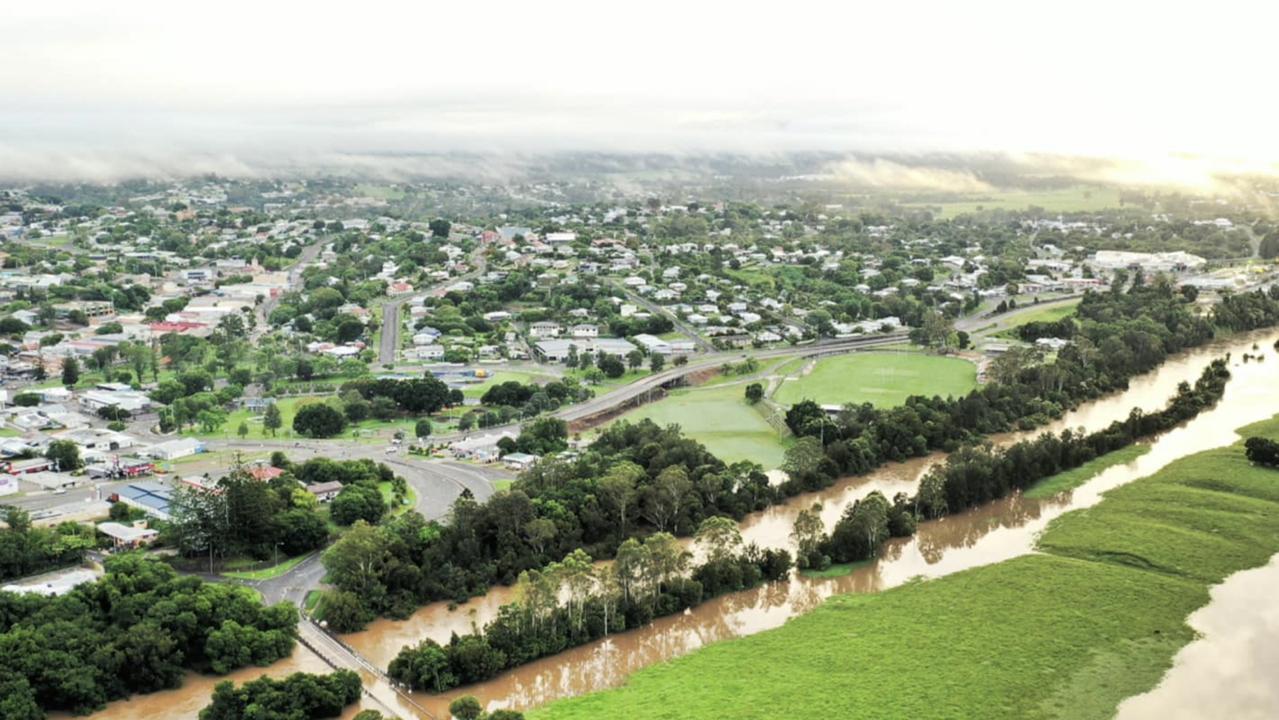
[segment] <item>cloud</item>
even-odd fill
[[[979,178],[970,170],[941,168],[925,165],[910,165],[881,158],[871,160],[849,159],[830,164],[824,174],[830,180],[871,188],[887,190],[965,192],[983,192],[993,190],[993,186]]]

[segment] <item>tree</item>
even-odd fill
[[[237,428],[237,432],[238,436],[242,439],[248,436],[249,430],[247,423],[245,421],[241,421]]]
[[[54,462],[58,470],[65,472],[73,471],[80,467],[81,461],[78,444],[69,440],[55,440],[50,442],[46,450],[45,457]]]
[[[692,489],[692,484],[689,480],[687,470],[681,465],[671,465],[662,470],[652,484],[645,488],[641,503],[644,516],[662,532],[673,529],[686,497]]]
[[[737,523],[730,518],[721,516],[713,516],[705,519],[699,526],[695,536],[697,544],[702,547],[709,563],[722,562],[730,558],[737,553],[742,545],[742,538]]]
[[[397,655],[388,668],[388,675],[395,680],[409,684],[413,688],[426,690],[432,692],[442,692],[457,686],[458,682],[450,667],[449,656],[439,644],[427,638],[414,648],[406,648]]]
[[[626,537],[629,517],[638,496],[637,488],[640,482],[647,478],[643,468],[633,462],[625,461],[612,466],[599,482],[599,495],[604,504],[616,515],[621,536]]]
[[[1269,467],[1279,467],[1279,443],[1263,437],[1252,437],[1245,440],[1246,457],[1250,462]]]
[[[621,360],[616,356],[607,354],[601,354],[597,361],[597,365],[600,371],[609,378],[614,379],[622,377],[625,373],[625,367]]]
[[[351,592],[340,590],[325,591],[316,609],[316,616],[324,622],[327,627],[337,632],[350,632],[360,630],[373,618],[373,614],[365,607],[358,596]]]
[[[458,720],[479,720],[483,711],[479,701],[473,696],[467,695],[458,698],[449,704],[449,713]]]
[[[128,520],[131,514],[130,506],[122,502],[115,502],[110,505],[108,515],[110,520],[120,522],[124,522]]]
[[[653,354],[650,360],[650,369],[652,373],[658,373],[663,370],[665,363],[665,356],[658,354]]]
[[[297,411],[293,423],[293,430],[308,437],[317,438],[323,438],[332,437],[341,433],[346,428],[346,418],[335,409],[324,403],[313,403],[304,406]]]
[[[421,418],[415,422],[415,437],[422,439],[430,437],[432,430],[432,425],[429,419],[425,418]]]
[[[922,346],[942,350],[946,347],[953,332],[953,323],[935,310],[930,310],[925,312],[919,325],[911,330],[909,334],[911,341]]]
[[[797,439],[785,452],[782,468],[792,480],[803,481],[820,471],[823,462],[826,458],[820,439],[810,436],[806,436]]]
[[[372,524],[376,524],[386,512],[387,508],[380,491],[375,485],[365,482],[358,482],[345,486],[332,501],[330,505],[330,515],[334,521],[340,525],[351,525],[359,519]]]
[[[801,567],[813,566],[815,557],[819,553],[825,530],[821,515],[822,507],[821,503],[815,503],[810,509],[800,511],[794,521],[791,538],[795,543],[797,550],[797,561]]]
[[[636,370],[642,366],[644,355],[640,350],[636,349],[631,351],[627,354],[627,362],[629,369]]]
[[[745,389],[745,399],[751,404],[755,404],[761,401],[764,396],[764,389],[761,383],[749,383]]]
[[[443,218],[438,218],[429,222],[428,227],[431,232],[433,237],[440,238],[448,238],[451,230],[451,223]]]
[[[266,406],[263,418],[263,427],[265,431],[269,431],[272,437],[275,437],[278,430],[283,424],[280,410],[276,404],[273,402]]]
[[[80,369],[78,360],[73,357],[68,357],[63,360],[61,377],[63,385],[69,388],[73,387],[79,382],[80,374]]]

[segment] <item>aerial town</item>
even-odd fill
[[[795,501],[878,465],[954,446],[946,433],[880,449],[831,438],[866,436],[860,424],[918,422],[880,413],[1009,386],[1102,349],[1115,302],[1154,290],[1177,304],[1178,323],[1222,312],[1222,299],[1257,297],[1274,318],[1279,230],[1244,203],[1202,202],[1172,213],[1138,204],[1093,212],[1026,211],[947,215],[946,206],[890,209],[816,202],[785,206],[650,196],[615,204],[492,203],[465,216],[414,215],[400,200],[449,190],[429,185],[203,179],[177,183],[133,183],[81,196],[19,186],[3,190],[3,433],[1,486],[12,544],[18,527],[35,538],[4,558],[4,591],[58,598],[100,578],[114,556],[151,556],[175,572],[214,579],[299,608],[298,640],[320,658],[336,647],[349,666],[373,665],[385,673],[373,706],[434,712],[522,663],[505,651],[487,665],[427,681],[408,668],[436,651],[450,667],[465,644],[431,629],[382,628],[377,642],[354,640],[377,617],[416,618],[480,594],[518,603],[530,570],[549,562],[558,584],[616,552],[618,523],[702,540],[717,505],[731,517]],[[749,588],[790,571],[824,573],[878,552],[838,546],[840,526],[859,519],[854,486],[844,488],[817,517],[797,508],[794,530],[816,522],[815,539],[757,556],[726,548],[693,549],[748,564],[753,581],[700,579],[703,599]],[[419,558],[421,579],[398,591],[388,576],[377,593],[345,569],[344,548],[411,530],[445,534]],[[1131,363],[1069,393],[973,426],[1029,431],[1066,421],[1073,407],[1151,363],[1134,348],[1118,350]],[[478,550],[454,545],[464,505],[480,524],[487,513],[514,514],[520,549],[446,572],[439,563]],[[686,443],[707,456],[649,476],[624,448],[649,441]],[[596,511],[541,484],[598,481]],[[707,461],[735,480],[689,507]],[[886,512],[904,533],[945,509],[903,512],[901,493]],[[621,603],[617,628],[646,625],[642,617],[670,612]],[[505,616],[482,612],[475,642],[487,642]],[[762,533],[750,547],[787,546],[797,535]],[[521,708],[555,698],[519,692],[500,701]],[[618,514],[611,529],[586,523],[612,506]],[[568,525],[548,514],[547,501],[581,518]],[[576,645],[608,632],[602,627],[562,640]],[[64,706],[83,712],[101,707],[91,696]],[[266,650],[252,664],[271,663],[289,652]],[[836,531],[821,540],[824,515]],[[208,657],[229,669],[245,662]]]
[[[539,3],[181,4],[63,1],[6,7],[0,111],[0,720],[885,720],[1270,720],[1279,712],[1279,202],[1279,96],[1266,91],[1277,15],[1263,4],[907,2],[778,5]]]

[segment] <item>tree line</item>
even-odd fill
[[[41,528],[33,526],[29,513],[25,510],[15,507],[4,507],[4,520],[7,527],[0,531],[0,580],[13,579],[79,563],[85,550],[96,547],[95,530],[74,522],[64,522],[53,528]]]
[[[339,670],[325,675],[297,672],[279,680],[264,676],[237,687],[229,680],[216,684],[210,704],[200,711],[199,720],[316,720],[341,716],[346,707],[358,701],[363,690],[360,676],[351,670]]]
[[[865,473],[891,460],[903,460],[937,450],[954,451],[992,433],[1038,427],[1083,402],[1124,387],[1133,375],[1155,368],[1171,353],[1209,341],[1217,328],[1246,329],[1279,315],[1279,292],[1248,294],[1211,318],[1196,314],[1187,299],[1161,278],[1150,284],[1139,282],[1128,292],[1087,293],[1076,310],[1079,328],[1074,341],[1051,363],[1034,362],[1032,356],[1014,355],[997,379],[961,398],[911,397],[900,407],[849,406],[833,418],[811,401],[797,403],[785,420],[798,439],[788,451],[784,467],[791,479],[773,488],[757,464],[725,464],[674,426],[662,428],[649,421],[615,423],[578,455],[545,459],[524,473],[510,489],[482,504],[465,495],[456,502],[446,522],[427,522],[409,515],[347,534],[324,557],[336,590],[321,601],[320,612],[340,632],[355,630],[377,615],[405,617],[423,603],[445,599],[461,602],[498,584],[513,584],[522,572],[537,569],[580,548],[593,558],[611,558],[626,539],[662,532],[689,536],[708,516],[740,517],[802,492],[828,487],[840,475]],[[878,527],[881,507],[878,500],[862,508],[857,522]],[[884,500],[884,525],[892,518],[904,533],[906,521],[898,503]],[[851,539],[837,555],[849,559],[865,553]]]
[[[110,700],[179,687],[184,673],[190,670],[222,674],[250,664],[265,666],[291,654],[294,646],[298,611],[286,603],[265,608],[251,589],[233,584],[206,583],[195,577],[179,576],[168,566],[132,553],[107,559],[105,577],[53,598],[35,594],[0,593],[0,716],[10,720],[41,720],[46,711],[67,711],[83,715],[102,708]]]
[[[437,692],[490,679],[505,670],[650,622],[654,618],[678,613],[718,595],[785,578],[792,567],[789,552],[744,545],[737,524],[732,518],[717,516],[702,521],[696,536],[707,560],[690,570],[691,555],[671,533],[658,532],[641,541],[631,537],[621,544],[611,567],[599,568],[581,548],[541,570],[524,571],[518,579],[520,601],[503,606],[483,630],[460,637],[455,634],[444,647],[429,639],[414,646],[405,646],[389,666],[388,675],[419,690]]]
[[[825,488],[841,475],[866,473],[889,461],[899,461],[938,450],[952,452],[987,435],[1014,430],[1028,430],[1048,422],[1081,403],[1126,387],[1130,378],[1159,366],[1171,354],[1209,342],[1218,328],[1231,331],[1250,330],[1279,323],[1279,289],[1227,296],[1209,317],[1195,313],[1193,304],[1161,277],[1150,285],[1140,281],[1128,292],[1088,292],[1073,316],[1078,325],[1071,344],[1060,351],[1054,362],[1039,362],[1036,353],[1010,352],[992,365],[993,381],[959,398],[910,396],[901,407],[879,409],[869,404],[848,405],[832,417],[813,401],[798,402],[786,412],[785,423],[800,440],[788,451],[786,468],[792,478],[781,487],[788,495]]]

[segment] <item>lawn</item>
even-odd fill
[[[1070,316],[1074,313],[1079,300],[1048,306],[1016,316],[1011,323],[996,335],[1012,339],[1018,339],[1015,330],[1018,327],[1034,322],[1054,322]],[[992,320],[998,321],[999,316],[995,316]]]
[[[221,573],[224,577],[243,580],[268,580],[280,576],[295,567],[308,557],[309,553],[287,559],[275,565],[256,570],[234,571],[228,571]],[[245,565],[250,566],[257,561],[247,561]],[[232,567],[235,563],[228,563],[228,567]]]
[[[479,383],[468,385],[463,388],[464,396],[470,398],[479,398],[490,388],[496,385],[507,382],[514,381],[526,384],[532,382],[538,382],[549,380],[548,376],[524,372],[503,370],[493,374]]]
[[[644,367],[634,370],[627,369],[623,375],[617,378],[604,378],[597,384],[592,384],[586,377],[585,371],[577,370],[570,371],[567,375],[577,378],[583,386],[593,388],[598,395],[628,384],[651,374],[646,363]]]
[[[874,352],[849,354],[821,359],[811,373],[798,379],[785,381],[774,397],[780,403],[789,405],[809,398],[823,405],[868,402],[881,407],[899,406],[911,395],[961,396],[976,387],[976,366],[969,361],[914,352],[891,353]]]
[[[1035,206],[1051,213],[1062,212],[1085,212],[1121,207],[1119,190],[1113,188],[1081,186],[1053,190],[1035,191],[1003,191],[974,195],[952,201],[907,203],[907,206],[939,208],[941,218],[948,219],[964,214],[993,210],[1022,211]]]
[[[842,595],[775,630],[717,644],[635,674],[620,688],[558,702],[529,713],[532,720],[571,720],[602,717],[653,718],[771,718],[792,715],[800,702],[805,716],[851,718],[1110,718],[1121,700],[1157,685],[1177,651],[1196,636],[1184,619],[1209,600],[1208,588],[1236,571],[1261,565],[1279,549],[1279,472],[1250,466],[1237,445],[1187,457],[1152,475],[1109,492],[1097,506],[1064,515],[1048,527],[1038,544],[1043,552],[873,594]],[[1279,436],[1279,424],[1272,422],[1252,430]]]
[[[1038,499],[1048,498],[1082,485],[1110,467],[1129,463],[1150,451],[1150,446],[1146,444],[1135,444],[1104,455],[1078,467],[1044,479],[1029,488],[1024,494],[1027,498]]]
[[[355,192],[366,197],[382,200],[391,201],[403,199],[405,196],[405,191],[397,187],[384,185],[366,184],[360,184],[355,187]]]
[[[708,389],[676,390],[663,399],[643,406],[621,417],[633,421],[648,418],[661,425],[677,424],[682,427],[686,435],[703,443],[711,452],[727,462],[749,460],[760,464],[769,469],[780,466],[787,443],[756,409],[745,402],[743,387],[727,385]]]
[[[198,427],[188,427],[182,434],[205,439],[238,439],[237,429],[242,421],[246,424],[249,431],[245,439],[252,440],[271,437],[263,428],[261,414],[253,413],[245,409],[239,409],[229,413],[221,428],[209,434]],[[388,421],[367,419],[347,427],[343,434],[336,436],[331,440],[354,440],[366,442],[382,442],[390,434],[397,430],[404,431],[409,438],[413,435],[416,418],[402,418]],[[324,402],[331,396],[281,397],[275,401],[281,413],[282,426],[277,432],[276,439],[290,439],[294,437],[292,423],[297,410],[306,404]]]

